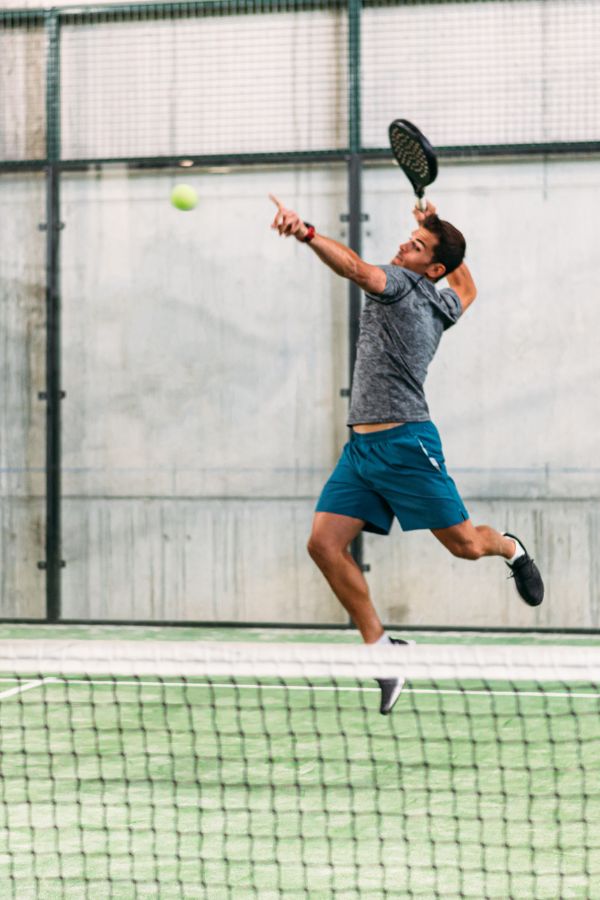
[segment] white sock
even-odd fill
[[[391,640],[389,636],[384,632],[382,636],[374,643],[376,644],[390,644]]]
[[[514,555],[509,559],[507,561],[509,565],[513,565],[515,561],[525,554],[525,550],[519,542],[518,540],[511,536],[510,539],[514,541],[516,546],[516,550]],[[503,533],[503,536],[506,536],[506,533]]]

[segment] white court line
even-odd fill
[[[28,682],[11,689],[0,692],[0,700],[37,688],[45,684],[57,682],[59,679],[52,677],[48,677]],[[4,681],[15,680],[13,679],[1,679]]]
[[[110,687],[127,686],[139,687],[143,686],[154,687],[174,687],[190,689],[207,689],[211,688],[249,690],[321,691],[328,692],[342,691],[347,692],[379,692],[380,688],[355,686],[337,687],[333,685],[292,685],[270,684],[266,685],[246,684],[233,684],[229,682],[217,683],[176,681],[170,682],[134,680],[101,680],[50,677],[30,683],[23,688],[18,688],[0,693],[0,699],[47,683],[86,685]],[[557,698],[600,699],[600,692],[518,691],[439,689],[432,689],[405,687],[402,692],[423,695],[435,695],[439,694],[457,696],[463,695],[489,697],[505,697]],[[16,679],[6,678],[0,678],[0,681],[12,681]]]

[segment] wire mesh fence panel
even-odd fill
[[[63,156],[69,158],[240,154],[300,152],[339,149],[347,146],[347,28],[342,3],[269,5],[233,3],[145,8],[132,19],[106,16],[107,21],[93,22],[83,16],[63,26],[61,67]]]
[[[45,28],[39,16],[5,12],[0,19],[0,163],[7,160],[43,160],[46,156],[46,88],[47,45]]]
[[[408,2],[398,3],[367,3],[362,20],[362,76],[363,146],[385,147],[387,124],[401,113],[405,118],[416,121],[437,147],[469,147],[475,156],[479,146],[554,145],[598,141],[600,114],[599,68],[600,64],[600,6],[593,0],[507,0],[500,2],[465,0],[444,3]]]
[[[498,152],[530,152],[534,147],[584,149],[598,142],[600,9],[594,0],[368,0],[359,10],[343,0],[304,0],[298,3],[233,0],[226,2],[201,2],[55,10],[49,15],[3,12],[0,29],[4,127],[0,132],[0,155],[3,160],[43,159],[48,128],[60,142],[64,160],[280,155],[341,153],[348,148],[352,116],[358,116],[361,147],[383,152],[387,146],[386,125],[399,115],[415,120],[442,151],[468,148],[471,158],[491,147]]]

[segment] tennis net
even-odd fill
[[[0,896],[19,898],[208,898],[353,897],[592,898],[600,894],[600,652],[586,646],[418,644],[414,646],[374,648],[345,644],[146,641],[13,641],[0,641]],[[379,716],[379,690],[373,679],[400,675],[408,680],[391,716]]]

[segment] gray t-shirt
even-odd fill
[[[394,265],[381,265],[388,279],[382,294],[366,294],[366,301],[361,316],[357,355],[354,371],[348,425],[397,421],[427,421],[430,417],[423,387],[429,364],[437,349],[443,332],[457,321],[463,309],[458,296],[450,287],[439,291],[433,283],[411,271]]]

